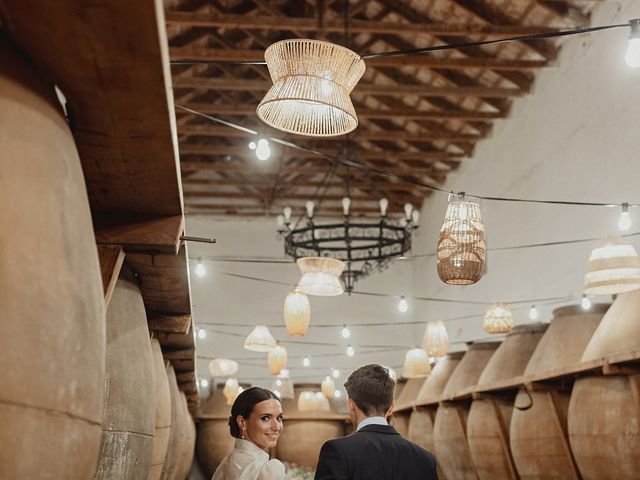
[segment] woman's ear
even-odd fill
[[[246,420],[240,415],[238,415],[236,419],[236,421],[238,425],[241,430],[246,430]]]

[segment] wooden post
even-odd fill
[[[557,395],[555,391],[547,391],[547,398],[551,406],[555,422],[557,427],[562,434],[561,439],[566,456],[570,459],[570,464],[572,472],[572,478],[575,480],[583,480],[578,469],[569,443],[568,434],[566,423],[561,417],[556,396]]]

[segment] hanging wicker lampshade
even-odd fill
[[[316,409],[317,411],[326,412],[330,411],[330,406],[328,398],[327,398],[323,392],[317,392],[315,393],[316,401]]]
[[[279,345],[277,345],[269,351],[268,356],[268,366],[270,371],[272,375],[276,375],[280,374],[282,369],[286,367],[287,359],[287,349]]]
[[[345,291],[339,278],[346,265],[340,260],[327,257],[305,257],[297,260],[298,266],[302,272],[302,276],[295,290],[309,295],[326,296],[335,296],[340,295]]]
[[[640,289],[640,259],[634,247],[619,237],[609,237],[591,252],[585,277],[584,290],[585,295],[607,295],[618,294]]]
[[[228,377],[234,375],[238,372],[239,368],[238,362],[229,359],[217,358],[212,360],[209,364],[209,369],[211,373],[215,377]]]
[[[267,327],[263,325],[257,325],[245,340],[244,347],[245,349],[258,352],[268,352],[276,346],[276,342],[274,338],[270,333]]]
[[[513,326],[513,317],[507,305],[500,303],[490,305],[484,317],[483,324],[483,329],[488,333],[496,334],[501,333],[506,333],[510,332]]]
[[[333,398],[335,394],[336,387],[335,382],[333,378],[327,375],[321,383],[321,389],[323,394],[328,398]]]
[[[466,200],[463,195],[454,195],[450,200],[440,232],[437,250],[437,269],[439,277],[445,283],[455,285],[466,285],[473,284],[479,281],[483,274],[486,250],[484,226],[482,220],[480,207],[478,203]]]
[[[272,391],[279,391],[281,399],[294,399],[294,389],[292,381],[289,375],[289,370],[283,368],[280,373],[272,385]]]
[[[227,400],[228,400],[230,396],[235,395],[237,396],[236,392],[238,391],[239,385],[237,378],[228,378],[223,389],[223,394]]]
[[[342,135],[353,131],[358,125],[357,116],[349,95],[365,71],[365,63],[359,55],[344,47],[323,41],[308,39],[291,39],[277,42],[268,47],[264,54],[273,85],[257,107],[257,115],[263,122],[279,130],[299,135],[325,137]]]
[[[316,397],[314,392],[308,391],[303,391],[299,393],[298,402],[298,410],[302,412],[307,411],[315,411],[317,408],[317,404]]]
[[[441,357],[447,354],[449,347],[449,340],[445,325],[442,321],[429,321],[427,324],[423,341],[423,348],[427,353],[429,355],[435,357]]]
[[[239,387],[228,396],[226,398],[227,402],[226,400],[227,405],[232,406],[239,394],[243,392],[244,388],[240,386],[237,386]]]
[[[403,376],[406,378],[420,378],[428,376],[431,371],[431,367],[427,353],[421,348],[417,348],[408,351],[405,356],[403,372]]]
[[[306,334],[310,321],[311,313],[309,299],[304,293],[294,291],[287,294],[284,305],[284,319],[287,331],[290,336],[303,336]]]

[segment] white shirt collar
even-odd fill
[[[383,417],[379,416],[375,416],[371,417],[368,417],[362,420],[357,426],[356,432],[357,431],[358,431],[365,426],[370,425],[388,425],[388,424],[387,420]]]

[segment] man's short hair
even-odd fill
[[[359,368],[350,375],[344,385],[347,392],[348,396],[365,415],[370,416],[377,415],[384,416],[392,404],[394,399],[395,383],[389,374],[388,369],[376,364],[370,364]]]

